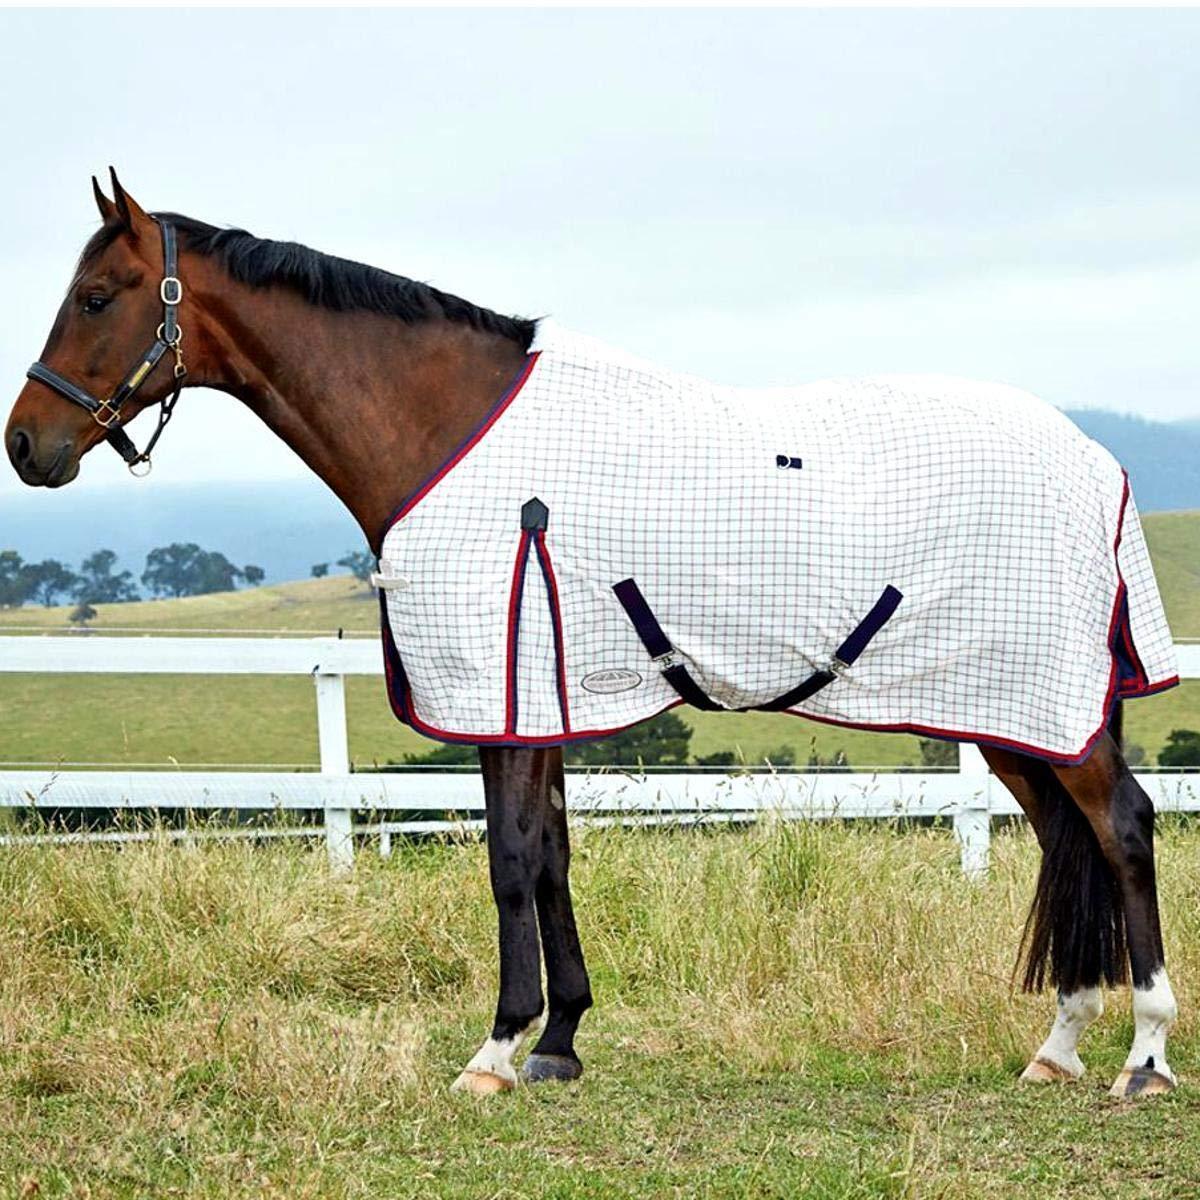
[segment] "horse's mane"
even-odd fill
[[[180,247],[217,260],[233,279],[253,287],[282,286],[298,292],[308,303],[334,311],[364,311],[395,317],[409,324],[440,317],[507,338],[528,349],[535,333],[535,321],[502,315],[426,284],[361,263],[316,251],[298,243],[263,239],[237,228],[220,228],[177,213],[154,214],[171,221],[178,231]],[[83,264],[97,256],[121,234],[121,226],[106,224],[89,241],[80,260]]]

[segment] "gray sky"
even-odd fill
[[[78,250],[97,222],[87,177],[112,162],[140,203],[305,243],[433,282],[502,311],[554,317],[661,362],[732,383],[792,383],[832,374],[914,369],[1000,379],[1032,389],[1062,407],[1104,407],[1164,419],[1200,416],[1200,163],[1195,136],[1200,126],[1200,11],[1047,11],[635,11],[0,11],[0,276],[5,282],[0,338],[3,416],[43,343]],[[156,475],[182,480],[286,477],[305,469],[231,398],[189,391],[156,459]],[[117,456],[99,451],[85,462],[82,480],[101,484],[124,476]],[[21,486],[5,468],[0,492]]]

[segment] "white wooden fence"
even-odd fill
[[[0,770],[0,807],[79,807],[208,810],[322,810],[330,862],[345,870],[353,861],[354,811],[398,811],[429,813],[420,820],[366,826],[379,834],[385,854],[391,833],[478,827],[484,803],[479,774],[444,771],[350,773],[344,691],[346,675],[382,675],[379,641],[332,638],[192,637],[120,637],[84,635],[0,637],[0,673],[147,673],[217,675],[312,675],[316,687],[320,773],[249,771],[68,770],[45,766]],[[972,745],[961,745],[958,771],[913,773],[776,771],[733,774],[694,771],[644,773],[634,770],[568,773],[568,805],[575,817],[596,820],[684,821],[751,820],[767,812],[789,818],[875,818],[940,816],[951,819],[960,844],[963,871],[974,878],[987,870],[990,818],[1021,811]],[[1161,811],[1200,811],[1200,775],[1143,772],[1139,776]],[[1181,677],[1200,678],[1200,644],[1178,643]],[[20,720],[20,699],[11,680],[2,683],[10,719]]]

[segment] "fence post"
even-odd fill
[[[962,872],[970,879],[980,880],[986,877],[989,863],[990,831],[990,800],[991,778],[987,764],[977,746],[969,743],[959,743],[959,772],[962,785],[962,797],[953,817],[954,831],[960,846]]]
[[[345,701],[344,678],[341,674],[318,673],[314,677],[316,688],[320,768],[322,775],[349,775],[349,764]],[[337,872],[346,872],[352,868],[354,853],[351,824],[351,810],[344,808],[330,807],[327,802],[324,814],[327,851],[331,867]]]

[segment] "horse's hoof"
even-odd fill
[[[1082,1076],[1082,1071],[1077,1074],[1060,1064],[1041,1057],[1035,1057],[1028,1065],[1019,1077],[1022,1082],[1042,1084],[1051,1083],[1066,1083],[1075,1082]]]
[[[464,1092],[475,1095],[489,1095],[512,1090],[516,1084],[515,1076],[511,1079],[489,1072],[465,1069],[451,1086],[451,1091]]]
[[[526,1082],[533,1083],[548,1081],[570,1081],[580,1078],[583,1072],[583,1067],[579,1059],[572,1056],[530,1053],[522,1068],[521,1075]]]
[[[1122,1070],[1109,1092],[1110,1096],[1120,1099],[1131,1099],[1163,1094],[1174,1090],[1177,1085],[1174,1078],[1152,1069],[1143,1067]]]

